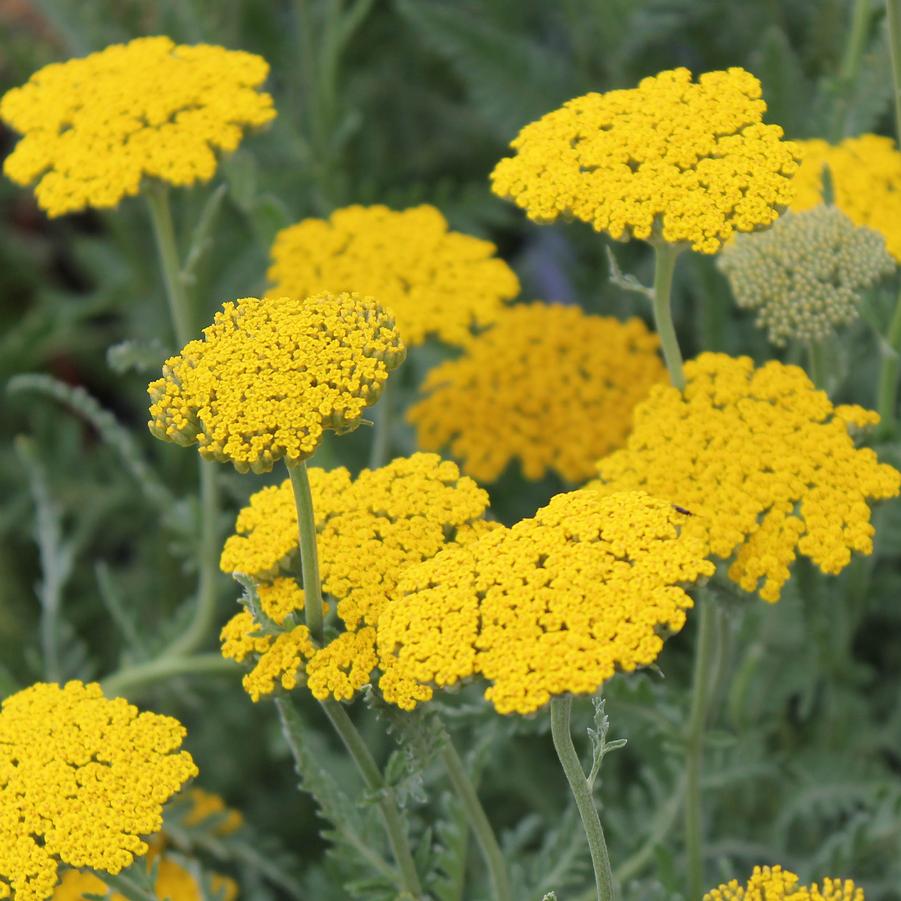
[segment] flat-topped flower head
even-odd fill
[[[745,885],[733,879],[704,894],[703,901],[865,901],[863,889],[858,887],[849,879],[826,878],[820,883],[816,882],[808,886],[802,885],[796,875],[784,870],[780,866],[768,867],[757,866]]]
[[[634,410],[633,429],[625,447],[600,460],[601,491],[643,489],[702,515],[690,518],[686,530],[702,538],[712,555],[732,561],[728,576],[742,588],[772,602],[778,600],[796,556],[805,555],[827,574],[836,574],[850,563],[852,552],[872,553],[874,529],[870,521],[870,502],[897,496],[901,482],[901,472],[879,461],[873,449],[856,447],[852,434],[855,429],[878,424],[878,415],[857,406],[833,406],[826,393],[816,389],[802,369],[772,361],[757,369],[750,358],[707,353],[686,364],[686,392],[661,384]]]
[[[162,378],[149,384],[151,431],[156,437],[186,446],[196,444],[203,457],[232,463],[239,472],[267,472],[282,458],[291,466],[312,456],[327,429],[343,435],[359,426],[365,408],[377,402],[389,373],[403,361],[405,351],[390,315],[372,299],[346,293],[334,295],[325,293],[308,298],[246,298],[225,304],[201,339],[189,342],[177,356],[165,361]]]
[[[594,475],[596,459],[624,443],[633,406],[646,397],[652,385],[662,380],[665,372],[658,354],[659,339],[637,317],[624,322],[614,318],[588,315],[575,306],[537,303],[512,307],[500,314],[494,326],[471,341],[460,357],[431,369],[422,386],[426,397],[410,409],[407,416],[417,429],[419,446],[432,450],[449,447],[451,454],[462,461],[463,470],[484,483],[496,480],[513,458],[519,460],[525,478],[538,479],[551,469],[573,484]]]
[[[320,572],[323,591],[336,601],[341,631],[331,635],[323,648],[315,646],[305,625],[297,625],[303,608],[303,593],[289,573],[296,571],[299,551],[296,509],[290,481],[258,491],[238,516],[235,533],[226,542],[219,565],[225,572],[239,572],[257,579],[261,612],[279,629],[263,630],[249,609],[238,613],[222,631],[222,655],[234,660],[256,659],[255,667],[245,678],[244,687],[255,700],[280,686],[290,691],[302,676],[315,697],[347,699],[368,682],[376,665],[375,626],[403,570],[433,556],[449,544],[472,541],[490,527],[482,518],[488,505],[488,495],[452,463],[432,454],[418,453],[375,470],[363,470],[355,480],[345,468],[328,471],[312,468],[309,473],[316,523]]]
[[[895,271],[895,262],[886,249],[883,236],[869,227],[857,227],[838,207],[820,205],[800,213],[787,212],[768,230],[755,234],[738,236],[718,256],[718,266],[728,278],[739,307],[757,311],[757,325],[767,329],[770,342],[783,346],[789,338],[811,344],[827,338],[837,327],[851,323],[857,318],[864,291]]]
[[[421,344],[431,335],[453,346],[465,343],[474,327],[492,323],[507,301],[519,294],[519,280],[507,264],[497,257],[494,244],[450,229],[440,210],[428,204],[396,212],[383,205],[365,206],[355,205],[334,211],[328,219],[306,219],[277,233],[271,252],[272,262],[268,275],[274,286],[272,293],[304,296],[320,291],[356,290],[374,296],[394,313],[402,338],[408,346]]]
[[[77,59],[51,64],[37,71],[25,85],[8,91],[0,101],[0,119],[24,137],[4,162],[4,171],[16,184],[35,185],[36,202],[52,217],[93,207],[106,209],[139,192],[144,178],[153,178],[179,187],[210,180],[217,168],[217,152],[235,150],[247,129],[263,126],[276,115],[271,96],[258,90],[268,74],[268,63],[257,55],[210,45],[179,46],[166,36],[138,38]]]
[[[123,699],[105,699],[98,685],[73,681],[66,684],[38,683],[5,699],[0,710],[0,898],[13,898],[17,901],[44,901],[52,896],[57,882],[59,864],[117,874],[149,849],[143,837],[161,829],[163,805],[198,771],[189,753],[180,749],[186,731],[176,719],[138,710]]]
[[[549,223],[561,218],[576,218],[617,239],[659,239],[671,244],[687,244],[700,253],[716,253],[735,231],[746,232],[770,225],[792,198],[791,177],[797,168],[798,151],[795,144],[782,140],[782,128],[761,122],[766,107],[757,78],[740,68],[704,73],[694,83],[690,71],[680,67],[642,80],[636,89],[584,94],[522,129],[511,145],[516,154],[499,162],[491,175],[493,192],[518,204],[534,222]]]
[[[451,686],[479,674],[492,683],[485,694],[499,713],[531,714],[560,694],[592,694],[617,671],[630,671],[655,661],[667,635],[679,631],[693,602],[683,587],[713,573],[714,567],[704,556],[703,543],[683,529],[691,515],[639,491],[603,497],[589,488],[557,496],[534,516],[508,529],[499,528],[466,545],[446,549],[429,561],[406,570],[378,623],[380,689],[388,701],[406,710],[432,697],[435,688]]]
[[[872,228],[884,236],[887,248],[896,261],[901,261],[901,153],[890,137],[865,133],[859,137],[847,138],[835,147],[820,139],[799,142],[804,157],[794,180],[795,196],[790,208],[797,211],[807,210],[823,202],[824,169],[828,169],[835,204],[857,225]]]

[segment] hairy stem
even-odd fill
[[[571,729],[572,697],[554,697],[550,704],[551,727],[553,743],[578,808],[590,849],[595,876],[597,901],[614,901],[617,897],[616,889],[603,831],[590,786],[572,740]]]
[[[375,469],[385,465],[390,458],[391,450],[391,431],[393,419],[395,397],[392,388],[392,379],[389,378],[384,384],[383,392],[374,410],[374,428],[369,463],[369,469]]]
[[[830,137],[831,142],[838,142],[845,134],[848,113],[851,107],[851,94],[858,78],[868,35],[871,18],[871,0],[854,0],[849,31],[838,76],[839,95],[834,113]]]
[[[405,889],[418,899],[424,896],[403,823],[393,792],[385,783],[380,770],[361,736],[340,702],[333,700],[323,700],[320,704],[353,760],[369,791],[378,796],[378,804],[392,850],[400,871]]]
[[[295,500],[298,524],[301,565],[301,577],[304,593],[304,606],[305,622],[314,640],[321,644],[323,637],[323,604],[319,571],[315,517],[308,474],[305,462],[301,462],[293,466],[287,465]]]
[[[211,653],[172,657],[161,657],[127,667],[102,680],[101,686],[105,694],[109,697],[123,696],[132,698],[140,689],[163,680],[188,675],[220,675],[235,674],[236,670],[233,662],[227,660],[217,653]]]
[[[826,375],[827,367],[825,349],[822,341],[811,342],[807,347],[808,355],[808,366],[811,379],[816,387],[821,390],[827,390]]]
[[[718,629],[716,619],[718,612],[715,608],[716,598],[712,595],[699,598],[699,625],[692,686],[691,704],[685,750],[685,816],[688,898],[701,899],[703,891],[703,847],[701,773],[705,727],[710,706],[712,674],[717,658],[717,643]]]
[[[446,735],[441,755],[451,782],[465,808],[470,827],[477,841],[490,874],[495,901],[512,901],[512,894],[505,859],[492,827],[457,750],[452,743],[449,735]]]
[[[685,388],[682,356],[673,324],[671,306],[671,292],[674,269],[680,250],[674,246],[661,242],[653,244],[655,255],[655,266],[653,307],[655,323],[666,365],[673,385],[681,391]]]

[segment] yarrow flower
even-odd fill
[[[769,229],[758,234],[737,236],[718,257],[718,266],[728,278],[739,307],[757,310],[757,325],[767,328],[770,341],[783,346],[790,337],[808,343],[819,341],[829,336],[837,326],[848,324],[856,319],[864,290],[895,271],[895,262],[886,250],[883,235],[869,228],[856,226],[838,207],[822,205],[801,213],[786,213]]]
[[[624,443],[632,409],[665,374],[657,349],[660,341],[637,317],[624,322],[612,318],[587,315],[575,306],[535,303],[504,310],[493,327],[473,340],[458,359],[442,363],[429,372],[421,388],[426,396],[408,411],[408,418],[416,427],[420,446],[433,451],[448,446],[465,471],[482,482],[495,481],[512,459],[519,459],[525,477],[538,480],[550,468],[570,482],[584,481],[594,473],[597,458]]]
[[[431,698],[436,687],[448,687],[479,674],[492,683],[485,694],[499,713],[530,714],[548,703],[554,696],[571,693],[592,694],[618,670],[627,671],[652,663],[661,651],[665,635],[681,630],[692,601],[683,587],[715,571],[704,555],[703,543],[684,529],[691,515],[639,491],[606,496],[584,489],[557,496],[534,516],[509,528],[499,528],[466,545],[447,548],[430,560],[406,570],[378,623],[380,689],[387,701],[407,710]]]
[[[767,601],[777,601],[796,555],[805,555],[825,573],[836,574],[849,564],[852,552],[871,553],[874,530],[871,524],[869,502],[898,495],[901,472],[879,461],[873,449],[856,447],[850,431],[879,423],[877,414],[857,406],[833,406],[826,394],[816,389],[802,369],[772,361],[757,369],[750,358],[706,353],[685,365],[687,384],[684,394],[671,386],[656,386],[634,412],[632,432],[625,447],[599,461],[602,492],[642,489],[701,514],[688,520],[686,531],[701,538],[711,554],[732,561],[728,576],[740,586]]]
[[[162,806],[198,771],[189,753],[179,749],[186,730],[173,718],[139,711],[123,699],[107,700],[98,685],[73,681],[66,684],[38,683],[5,699],[0,712],[0,898],[13,898],[17,901],[43,901],[51,897],[57,883],[59,863],[116,874],[150,849],[142,836],[157,832],[162,824]]]
[[[334,211],[329,219],[306,219],[277,233],[271,252],[272,262],[268,275],[274,286],[273,293],[303,296],[320,291],[356,290],[374,296],[394,313],[402,337],[407,346],[419,345],[432,335],[451,345],[466,343],[473,325],[486,325],[494,320],[505,304],[519,293],[519,280],[489,242],[450,229],[440,210],[428,204],[396,212],[382,205],[368,206],[355,205]]]
[[[865,133],[857,137],[847,138],[835,147],[820,139],[799,142],[804,157],[794,180],[795,196],[790,208],[797,211],[807,210],[823,202],[823,168],[828,168],[835,204],[857,225],[872,228],[884,236],[888,250],[896,260],[901,260],[901,154],[890,137]]]
[[[814,883],[809,886],[800,885],[797,875],[783,870],[780,866],[770,867],[761,867],[757,866],[745,886],[734,879],[704,894],[703,901],[864,901],[864,892],[850,880],[825,878],[822,883]]]
[[[4,171],[16,184],[34,184],[37,202],[52,217],[92,207],[115,207],[124,197],[138,194],[145,176],[181,186],[211,179],[217,169],[216,151],[234,151],[247,129],[264,125],[276,115],[271,96],[258,90],[268,73],[268,63],[257,55],[210,45],[182,46],[163,36],[138,38],[74,60],[48,65],[36,72],[25,85],[8,91],[0,101],[0,119],[24,136],[4,162]]]
[[[309,473],[315,516],[322,590],[337,602],[337,614],[344,631],[330,634],[324,647],[316,647],[306,626],[295,624],[295,614],[303,610],[303,592],[289,573],[296,571],[299,552],[296,509],[290,481],[258,491],[238,516],[235,534],[226,541],[220,562],[223,571],[241,573],[258,580],[259,618],[250,609],[238,613],[222,630],[222,655],[240,662],[252,657],[256,662],[243,684],[254,701],[278,688],[293,689],[302,678],[316,698],[348,699],[369,681],[377,662],[375,626],[403,570],[433,556],[448,544],[473,540],[491,526],[482,519],[488,504],[488,495],[470,479],[460,475],[457,465],[432,454],[418,453],[375,470],[363,470],[354,481],[345,468],[326,471],[312,467]]]
[[[364,409],[377,401],[390,372],[403,361],[405,352],[390,315],[372,299],[346,293],[334,295],[325,293],[308,298],[246,298],[225,304],[201,339],[189,342],[177,356],[165,361],[162,378],[147,386],[151,400],[149,428],[156,437],[186,446],[197,444],[202,457],[231,462],[239,472],[267,472],[282,458],[291,466],[313,455],[327,429],[342,434],[358,428]]]
[[[797,168],[797,145],[782,140],[782,128],[761,122],[766,107],[757,78],[740,68],[704,73],[695,84],[688,69],[678,68],[643,79],[635,89],[584,94],[522,129],[511,145],[516,154],[499,162],[491,176],[494,193],[515,202],[537,223],[551,223],[562,217],[579,219],[617,239],[660,239],[671,244],[686,243],[699,252],[716,253],[735,231],[751,231],[771,224],[792,198],[791,177]]]
[[[179,863],[170,857],[162,855],[156,859],[157,873],[155,885],[155,895],[162,901],[203,901],[208,895],[203,894],[195,876]],[[88,895],[98,895],[110,901],[129,901],[125,896],[109,890],[106,884],[94,874],[69,869],[64,875],[52,897],[52,901],[80,901]],[[210,878],[210,886],[221,901],[234,901],[238,896],[238,885],[229,877],[213,874]]]

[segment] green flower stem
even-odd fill
[[[691,704],[685,750],[685,820],[688,885],[687,898],[700,899],[703,893],[703,845],[701,783],[701,770],[705,727],[710,707],[712,691],[712,676],[717,664],[718,653],[717,648],[719,611],[716,607],[716,598],[712,594],[698,598],[699,624],[692,688]]]
[[[595,875],[597,901],[616,901],[617,896],[615,884],[603,831],[590,786],[572,740],[571,729],[572,697],[565,696],[552,698],[550,705],[551,728],[553,743],[578,808],[589,845]]]
[[[466,811],[470,827],[480,847],[484,859],[490,873],[495,901],[512,901],[512,894],[505,859],[494,832],[458,752],[447,735],[441,755],[451,782]]]
[[[145,889],[129,876],[124,873],[113,875],[101,872],[96,872],[97,876],[106,884],[108,888],[113,889],[131,901],[158,901],[158,897],[155,892],[151,892]]]
[[[217,527],[219,506],[215,462],[200,459],[199,466],[201,521],[199,579],[196,608],[190,625],[163,655],[168,658],[188,654],[203,645],[214,623],[216,612],[216,585],[218,569],[219,538]],[[151,221],[159,253],[162,273],[172,320],[178,342],[182,347],[190,341],[194,333],[193,315],[178,252],[167,187],[161,183],[153,183],[147,186],[146,193]]]
[[[101,681],[101,686],[105,694],[109,697],[123,696],[133,698],[139,690],[162,680],[188,675],[233,675],[237,672],[234,664],[217,653],[208,653],[174,657],[164,656],[122,669]]]
[[[827,390],[826,381],[826,358],[824,346],[822,342],[813,342],[807,345],[809,372],[812,381],[817,388],[823,390]]]
[[[297,514],[301,563],[301,577],[304,593],[304,606],[305,622],[315,642],[321,644],[323,640],[323,604],[319,571],[315,516],[306,463],[302,461],[296,465],[287,467],[293,490]]]
[[[901,351],[901,293],[900,291],[886,337],[878,385],[877,408],[881,418],[881,429],[883,433],[894,430],[897,408],[899,366]],[[901,0],[886,0],[887,28],[892,68],[896,118],[896,134],[901,145]]]
[[[840,93],[834,115],[830,137],[832,143],[838,142],[845,134],[847,116],[851,106],[851,92],[857,82],[868,35],[871,18],[871,0],[854,0],[849,31],[838,76],[838,85]]]
[[[323,700],[320,704],[353,760],[369,791],[378,797],[378,804],[395,859],[399,868],[405,889],[417,899],[422,898],[423,892],[405,830],[392,789],[386,785],[379,768],[369,751],[363,739],[340,702],[333,700]]]
[[[685,389],[685,381],[682,356],[673,324],[671,308],[671,290],[674,270],[680,249],[664,242],[654,242],[655,260],[655,271],[653,293],[653,308],[656,329],[660,340],[665,362],[673,385],[681,391]]]
[[[380,398],[374,409],[374,428],[369,463],[369,469],[376,469],[384,465],[389,461],[391,452],[391,431],[393,419],[395,396],[392,387],[392,380],[390,376],[386,381]]]
[[[168,189],[161,183],[148,184],[145,192],[150,212],[150,216],[159,254],[162,272],[173,325],[178,343],[182,347],[191,340],[194,331],[191,308],[181,270],[169,200]]]

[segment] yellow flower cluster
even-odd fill
[[[186,869],[170,857],[163,855],[157,860],[157,876],[155,884],[155,894],[162,901],[204,901],[205,897],[194,876]],[[93,874],[69,870],[63,876],[61,881],[52,897],[52,901],[81,901],[88,894],[98,895],[113,901],[129,901],[126,897],[118,893],[110,893],[105,883]],[[220,901],[234,901],[238,896],[238,885],[230,878],[213,873],[210,883]]]
[[[276,116],[271,96],[258,90],[268,73],[268,63],[257,55],[210,45],[182,46],[163,36],[139,38],[81,58],[44,66],[23,86],[8,91],[0,102],[0,119],[25,136],[5,161],[4,171],[14,181],[25,186],[36,182],[35,194],[39,205],[53,217],[91,207],[112,207],[140,190],[143,177],[152,177],[174,185],[189,185],[212,178],[217,167],[216,151],[232,151],[238,146],[246,129],[263,125]]]
[[[240,811],[228,807],[221,796],[197,787],[191,787],[186,794],[190,807],[182,822],[187,827],[205,826],[208,820],[214,819],[215,823],[214,834],[221,836],[231,835],[243,825],[244,820]]]
[[[305,626],[294,624],[293,613],[303,608],[303,595],[295,580],[280,574],[298,569],[298,529],[295,504],[290,481],[258,491],[238,516],[235,533],[226,542],[219,565],[225,572],[240,572],[262,581],[258,588],[261,611],[284,632],[263,632],[250,611],[239,612],[222,630],[222,654],[240,662],[254,655],[259,660],[243,682],[254,701],[280,686],[289,690],[296,686],[303,666],[308,687],[316,698],[350,699],[368,681],[377,662],[375,625],[403,570],[436,554],[449,543],[475,540],[489,525],[481,519],[488,505],[488,495],[469,478],[461,476],[457,465],[432,454],[418,453],[375,470],[363,470],[354,481],[345,468],[328,471],[312,468],[309,472],[316,523],[322,589],[337,601],[337,613],[345,629],[321,648],[315,647]]]
[[[357,428],[365,408],[377,401],[390,371],[402,363],[405,352],[391,318],[373,299],[345,293],[335,295],[324,293],[308,298],[247,298],[224,304],[204,333],[204,339],[189,342],[177,356],[165,361],[162,378],[147,386],[151,400],[149,428],[156,437],[186,446],[196,443],[203,457],[232,463],[239,472],[267,472],[279,459],[293,465],[313,455],[326,429],[342,434]]]
[[[821,886],[817,882],[808,887],[800,885],[798,877],[794,874],[783,870],[780,866],[770,867],[758,867],[754,870],[746,886],[741,885],[737,880],[733,880],[714,889],[704,895],[703,901],[865,901],[863,889],[856,887],[851,880],[825,878]]]
[[[659,339],[637,318],[622,322],[614,318],[587,315],[575,306],[535,303],[504,310],[493,327],[473,340],[460,358],[433,367],[422,384],[427,396],[408,411],[408,418],[417,428],[419,446],[435,451],[447,445],[467,473],[484,483],[496,480],[512,459],[519,459],[525,478],[540,479],[550,468],[572,483],[583,481],[595,473],[595,460],[624,443],[632,410],[665,375],[658,353]]]
[[[750,358],[707,353],[686,364],[687,385],[684,394],[670,386],[657,386],[635,411],[633,429],[626,446],[600,461],[601,489],[607,493],[641,488],[702,515],[692,517],[685,529],[703,539],[714,556],[733,559],[728,575],[744,589],[772,602],[777,601],[796,555],[808,556],[824,573],[835,574],[849,564],[852,551],[871,554],[873,530],[868,502],[898,495],[901,473],[878,460],[873,450],[856,448],[849,430],[877,424],[878,415],[856,406],[833,406],[825,392],[817,391],[802,369],[773,361],[756,370]]]
[[[490,242],[450,230],[440,210],[428,204],[397,212],[381,205],[367,206],[355,205],[335,211],[328,220],[309,218],[279,232],[271,249],[272,263],[268,276],[275,286],[272,293],[303,296],[319,291],[355,290],[373,296],[393,312],[406,346],[419,345],[432,335],[451,345],[464,344],[469,337],[471,326],[491,323],[506,302],[519,294],[519,280],[506,263],[495,256],[496,248]]]
[[[835,203],[855,224],[872,228],[884,236],[887,248],[895,259],[901,261],[901,154],[891,138],[879,135],[866,134],[846,139],[835,147],[820,139],[801,142],[802,163],[794,179],[795,196],[791,208],[798,211],[810,209],[823,201],[823,170],[828,167]]]
[[[666,635],[680,630],[692,601],[682,587],[714,572],[713,564],[704,558],[703,542],[683,529],[690,515],[643,492],[626,492],[605,497],[588,488],[555,497],[547,507],[511,528],[499,528],[466,545],[447,548],[432,559],[405,571],[378,624],[380,688],[387,701],[407,710],[432,697],[434,687],[451,686],[478,673],[494,684],[484,694],[500,713],[533,713],[555,696],[568,693],[592,694],[618,670],[631,671],[656,660]]]
[[[787,212],[768,230],[755,234],[737,236],[718,257],[717,265],[728,278],[739,307],[757,310],[757,325],[767,328],[770,341],[783,346],[789,337],[808,343],[825,339],[839,326],[855,321],[864,290],[895,271],[895,263],[886,249],[883,236],[870,228],[857,226],[836,206],[820,205],[800,213]]]
[[[162,824],[162,806],[198,771],[189,753],[179,749],[186,730],[173,718],[139,711],[123,699],[107,700],[98,685],[72,681],[64,685],[38,683],[4,700],[0,714],[0,898],[13,898],[17,901],[44,901],[54,894],[59,862],[78,868],[88,867],[115,874],[149,849],[141,836],[157,832]]]
[[[518,204],[537,223],[551,223],[562,217],[579,219],[617,239],[659,239],[672,244],[688,243],[696,251],[715,254],[735,231],[750,231],[769,225],[792,198],[791,180],[800,154],[795,144],[782,140],[782,128],[761,122],[766,107],[757,78],[740,68],[704,73],[695,84],[688,69],[680,68],[643,79],[636,89],[584,94],[522,129],[511,145],[516,154],[499,162],[492,174],[493,192]]]

